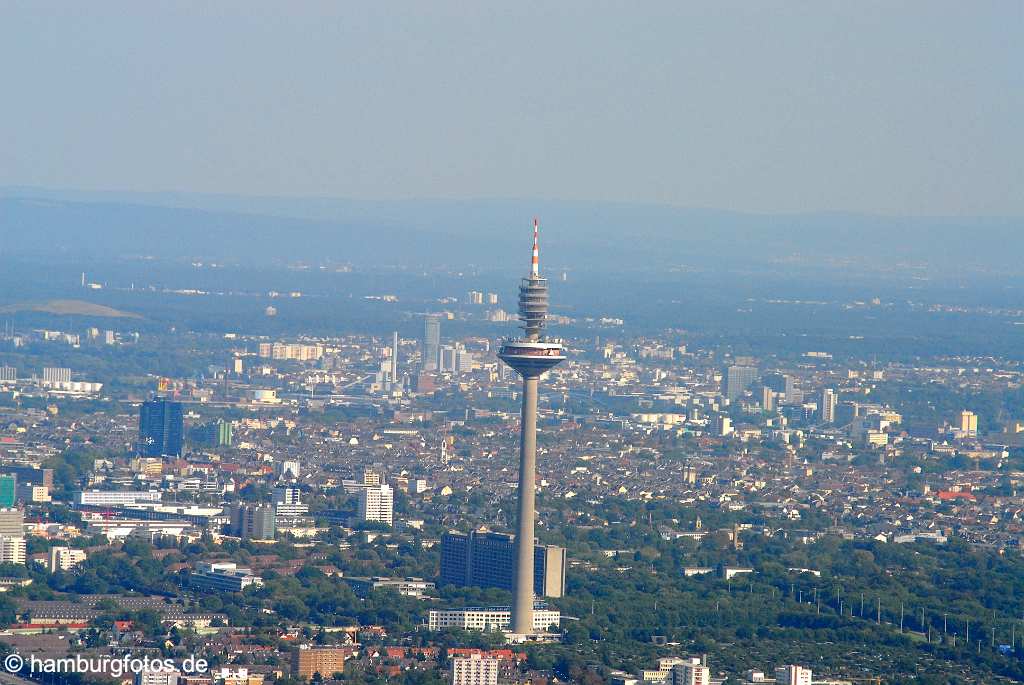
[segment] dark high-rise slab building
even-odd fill
[[[32,466],[12,466],[0,467],[0,472],[15,475],[18,483],[44,486],[51,490],[53,489],[53,469],[49,468],[36,468]]]
[[[183,415],[181,403],[160,399],[144,402],[140,407],[138,451],[140,455],[153,457],[168,456],[180,456],[182,452],[183,436]]]
[[[421,364],[421,368],[426,371],[435,371],[439,369],[440,349],[440,334],[441,320],[439,316],[435,315],[429,315],[425,317],[424,330],[424,335],[421,348],[422,355]]]
[[[276,519],[274,506],[266,505],[236,503],[229,509],[230,520],[229,528],[230,534],[243,538],[263,540],[273,540],[276,532]]]
[[[467,534],[453,531],[445,533],[441,540],[441,583],[462,586],[492,587],[514,591],[515,549],[515,536],[483,530],[475,530]],[[565,549],[557,546],[534,545],[534,558],[533,591],[536,596],[557,598],[563,596],[565,577]]]

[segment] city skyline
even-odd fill
[[[338,3],[48,4],[0,2],[3,156],[0,172],[0,649],[6,685],[1010,685],[1024,682],[1024,162],[1023,4],[1011,0],[886,3],[593,3]]]

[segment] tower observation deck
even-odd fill
[[[539,272],[539,223],[534,219],[534,240],[530,275],[522,279],[519,290],[519,316],[524,335],[520,338],[506,340],[498,353],[498,357],[525,378],[538,376],[565,359],[562,346],[559,342],[544,340],[541,336],[546,323],[549,306],[548,282]]]
[[[516,371],[523,378],[523,393],[520,444],[520,464],[518,490],[518,521],[516,541],[516,564],[511,631],[513,635],[528,636],[533,633],[534,542],[537,402],[539,377],[566,358],[560,342],[547,340],[542,337],[549,306],[547,281],[539,273],[539,225],[535,218],[533,248],[530,274],[522,280],[519,291],[519,316],[524,333],[523,337],[505,340],[498,353],[498,357]]]

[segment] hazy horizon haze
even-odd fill
[[[312,3],[284,7],[261,3],[201,5],[108,3],[89,6],[11,2],[0,7],[0,70],[7,85],[0,185],[59,189],[202,193],[257,196],[350,198],[359,200],[512,198],[657,204],[759,213],[845,212],[921,216],[1024,215],[1024,155],[1019,123],[1024,117],[1023,5],[1016,3],[791,3],[645,4],[641,7],[604,3],[516,4],[409,3],[384,7]]]

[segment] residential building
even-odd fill
[[[344,672],[345,661],[355,655],[358,648],[349,646],[335,647],[322,647],[306,645],[301,645],[292,655],[292,669],[295,677],[306,680],[312,680],[314,675],[318,673],[326,679],[335,673]]]
[[[811,685],[812,681],[812,670],[796,665],[786,665],[776,668],[775,673],[775,679],[776,685]]]
[[[499,672],[499,660],[495,658],[484,657],[480,654],[473,654],[463,657],[456,657],[451,659],[451,685],[497,685]]]
[[[822,393],[822,397],[820,409],[820,417],[822,422],[829,424],[835,423],[836,417],[837,395],[833,389],[829,388],[825,388]]]
[[[17,500],[22,502],[31,503],[46,503],[52,501],[49,490],[46,486],[36,485],[24,483],[19,483],[17,487]]]
[[[58,546],[50,549],[48,569],[52,574],[58,571],[67,571],[85,561],[88,556],[84,550]]]
[[[26,543],[24,537],[11,537],[4,535],[0,535],[0,563],[24,565],[26,560]]]
[[[359,516],[361,521],[370,521],[384,523],[391,526],[393,522],[393,490],[389,485],[385,484],[363,488],[359,494]]]
[[[707,666],[699,662],[694,664],[692,659],[691,662],[674,665],[672,669],[671,685],[710,685],[711,681],[710,670]]]

